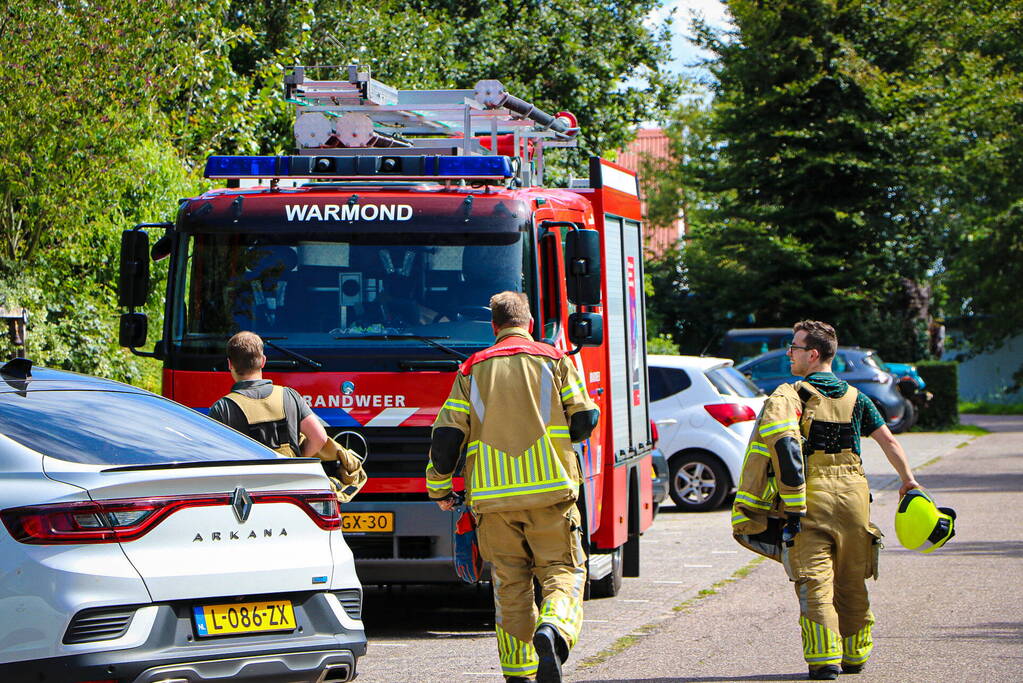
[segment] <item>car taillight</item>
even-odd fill
[[[55,544],[89,544],[133,541],[143,536],[174,512],[187,508],[218,506],[229,506],[232,502],[232,493],[108,500],[19,507],[0,511],[0,517],[13,538],[21,543],[46,545]],[[299,506],[321,529],[330,530],[341,528],[340,512],[335,495],[325,491],[301,491],[297,492],[254,492],[250,494],[253,504],[286,502]]]
[[[656,445],[659,439],[659,434],[658,429],[655,422],[652,419],[650,422],[651,432],[651,436],[653,444]]]
[[[731,403],[723,403],[719,404],[708,404],[704,406],[707,412],[716,420],[723,425],[727,427],[733,424],[741,422],[755,420],[757,415],[750,406],[741,404]]]
[[[108,543],[134,540],[144,535],[169,515],[182,508],[230,504],[230,494],[213,496],[146,498],[31,506],[3,510],[0,514],[5,525],[15,540],[30,544],[61,544]]]
[[[333,493],[314,491],[316,492],[259,492],[251,494],[253,504],[264,503],[276,503],[287,502],[298,506],[321,528],[325,530],[336,530],[341,528],[341,517],[340,508],[336,497]]]

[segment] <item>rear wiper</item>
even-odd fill
[[[339,340],[348,339],[375,340],[388,340],[411,339],[421,341],[444,351],[457,358],[464,360],[469,356],[445,345],[438,343],[435,339],[447,339],[450,337],[444,336],[436,336],[432,337],[413,334],[401,333],[403,334],[346,335],[336,336],[332,337]]]
[[[319,369],[323,367],[322,363],[274,343],[272,340],[277,339],[287,339],[287,337],[262,337],[263,342],[267,345],[289,356],[294,359],[303,363],[315,369]]]

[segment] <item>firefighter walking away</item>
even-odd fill
[[[870,399],[832,374],[831,366],[838,344],[833,326],[817,321],[803,321],[794,325],[794,337],[788,351],[792,374],[804,377],[804,381],[779,386],[766,402],[750,439],[732,512],[733,533],[740,544],[782,563],[794,586],[799,603],[803,653],[811,680],[833,680],[841,673],[860,673],[873,650],[872,631],[874,620],[869,604],[865,578],[877,577],[881,532],[869,519],[870,490],[860,459],[860,437],[868,435],[876,440],[902,481],[900,496],[918,487],[903,451]]]
[[[452,490],[452,477],[463,449],[467,501],[477,518],[481,554],[491,565],[495,599],[495,624],[501,668],[507,683],[524,683],[535,679],[540,683],[561,682],[561,667],[578,638],[582,620],[582,596],[587,575],[577,500],[580,474],[572,443],[587,439],[596,426],[600,411],[586,393],[583,382],[570,357],[549,345],[535,342],[530,335],[533,322],[524,293],[504,291],[489,300],[496,344],[469,357],[460,367],[450,393],[434,424],[430,460],[426,473],[428,494],[445,510],[453,508],[458,498]],[[540,586],[542,598],[539,609],[534,601],[533,578]]]

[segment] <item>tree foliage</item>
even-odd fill
[[[652,118],[672,97],[676,83],[658,69],[668,54],[665,28],[647,26],[645,19],[657,0],[610,0],[582,5],[565,1],[520,3],[300,0],[182,2],[173,0],[52,3],[44,0],[22,0],[0,10],[0,304],[30,308],[29,348],[36,362],[153,384],[154,368],[116,348],[116,272],[120,231],[138,222],[171,219],[178,199],[209,187],[197,172],[208,153],[288,153],[293,146],[291,107],[283,99],[282,75],[290,65],[365,65],[380,80],[399,88],[470,88],[481,78],[499,78],[511,92],[549,111],[571,110],[581,119],[583,145],[593,154],[616,148],[627,139],[636,121]],[[155,289],[161,291],[165,267],[157,266]],[[150,302],[151,319],[159,317],[158,295]],[[320,72],[310,76],[332,78],[336,73]]]
[[[654,315],[666,319],[690,316],[673,330],[684,349],[705,344],[730,326],[786,325],[806,316],[834,321],[844,342],[872,345],[893,358],[915,359],[928,354],[927,320],[941,308],[967,315],[973,322],[975,348],[990,345],[1023,328],[1009,293],[1010,256],[1019,241],[1013,210],[1020,199],[1020,43],[1006,37],[1019,34],[1022,4],[945,1],[877,3],[866,0],[782,0],[770,3],[736,0],[729,3],[735,29],[722,35],[700,25],[700,41],[714,53],[709,66],[716,79],[715,99],[704,117],[681,109],[673,126],[679,169],[667,182],[684,184],[691,236],[684,249],[654,266],[675,289],[675,297],[657,297],[655,305],[672,311]]]

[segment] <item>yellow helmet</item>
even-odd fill
[[[895,526],[898,539],[905,548],[923,553],[930,553],[939,548],[954,536],[954,522],[956,514],[952,508],[938,508],[931,497],[923,489],[911,489],[901,500],[895,516]]]

